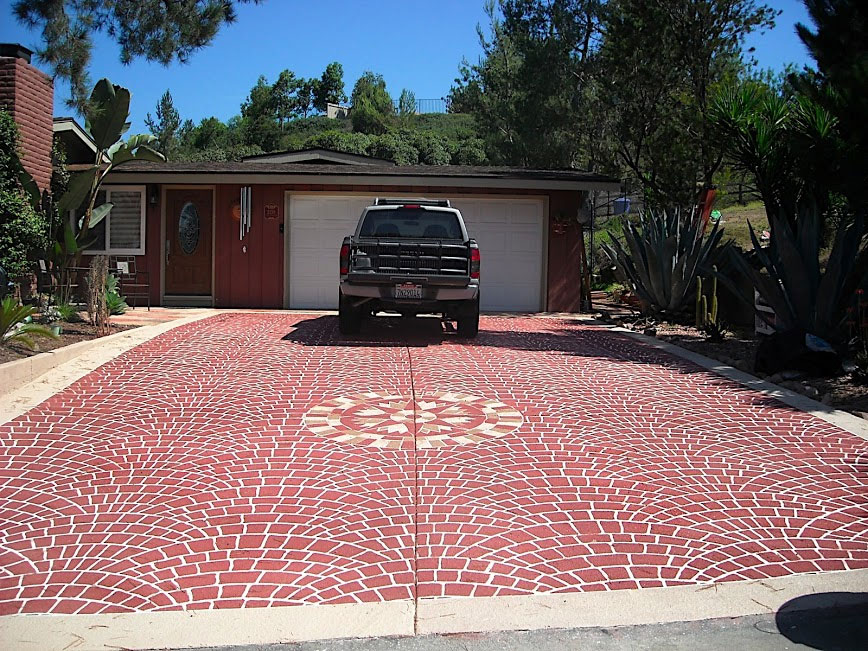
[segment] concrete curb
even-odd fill
[[[130,329],[107,336],[75,343],[29,357],[0,364],[0,396],[34,380],[44,374],[62,364],[98,346],[106,345],[117,339],[123,339],[124,335],[129,335]]]
[[[15,615],[0,617],[0,638],[10,649],[40,651],[175,648],[253,644],[261,645],[343,638],[491,632],[495,631],[626,626],[678,622],[774,613],[784,604],[800,596],[815,594],[829,607],[847,604],[868,585],[868,570],[847,571],[796,575],[753,581],[738,581],[658,588],[509,596],[419,599],[415,606],[412,600],[335,605],[304,605],[268,608],[121,613],[94,615]]]
[[[223,313],[221,310],[213,310],[157,324],[138,327],[101,338],[77,343],[24,360],[20,360],[0,366],[0,383],[4,384],[0,399],[0,425],[21,415],[95,369],[136,346],[175,328]],[[6,366],[44,358],[38,374],[33,373],[30,381],[24,380],[25,372],[17,368],[8,374]]]
[[[423,599],[418,603],[418,634],[436,634],[555,628],[582,628],[655,624],[774,613],[788,601],[807,594],[864,592],[868,581],[868,569],[836,572],[791,575],[754,581],[736,581],[656,588],[615,590],[606,592],[572,592],[494,597]],[[834,597],[828,596],[829,606],[835,606]]]
[[[590,319],[582,319],[582,322],[587,323],[626,335],[651,347],[692,362],[719,375],[787,405],[810,414],[838,427],[863,439],[868,440],[868,421],[841,410],[834,409],[817,401],[780,386],[761,379],[721,362],[661,340],[621,327]]]
[[[220,646],[275,644],[327,639],[390,636],[411,636],[414,632],[414,601],[407,599],[386,602],[327,605],[307,605],[261,608],[121,613],[96,615],[19,615],[0,617],[0,640],[5,648],[20,651],[105,651],[111,649],[172,649]]]

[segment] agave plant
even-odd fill
[[[34,323],[29,320],[36,311],[35,307],[20,305],[12,296],[8,296],[0,302],[0,343],[7,345],[11,343],[21,344],[31,350],[36,348],[34,338],[44,338],[55,339],[59,338],[51,330],[43,325]]]
[[[775,310],[774,327],[782,331],[798,328],[832,342],[840,340],[844,321],[853,296],[868,270],[868,249],[863,238],[863,219],[858,215],[850,224],[839,227],[825,268],[821,270],[820,255],[823,246],[821,228],[822,216],[817,206],[799,206],[796,218],[782,211],[771,217],[771,239],[769,248],[763,248],[749,223],[754,252],[765,271],[754,267],[740,250],[731,249],[731,258],[736,270],[748,277],[765,302]],[[734,290],[732,283],[726,277],[721,277],[722,282]],[[752,297],[741,297],[753,304]],[[763,312],[756,312],[760,317],[765,318]],[[795,233],[791,225],[794,221],[796,226]]]
[[[603,244],[602,248],[636,294],[645,301],[653,312],[676,312],[682,307],[688,298],[698,272],[707,267],[721,240],[723,233],[716,223],[708,235],[704,237],[704,224],[698,212],[694,210],[687,216],[679,210],[656,213],[652,211],[640,213],[637,223],[624,220],[623,227],[626,250],[614,235],[610,244]]]

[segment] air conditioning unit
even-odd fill
[[[755,308],[756,312],[762,312],[771,323],[775,323],[776,316],[774,311],[762,298],[758,291],[755,290]],[[759,314],[755,314],[755,334],[771,335],[775,333],[776,329],[762,318]]]

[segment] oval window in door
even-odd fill
[[[192,202],[186,202],[183,207],[179,219],[179,243],[182,250],[185,254],[192,254],[196,249],[199,241],[200,227],[200,220],[198,212],[195,206]]]

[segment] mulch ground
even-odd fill
[[[14,361],[83,341],[97,338],[96,328],[88,323],[80,322],[60,322],[63,332],[57,340],[42,338],[35,339],[38,348],[32,351],[21,345],[0,346],[0,363]],[[111,335],[137,326],[126,325],[122,326],[112,325]]]

